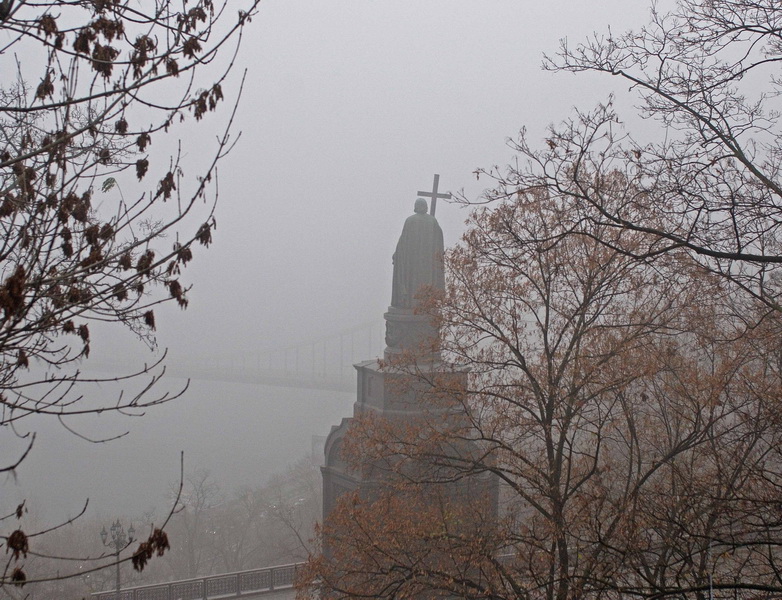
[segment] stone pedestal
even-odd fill
[[[403,426],[410,426],[420,419],[430,423],[434,420],[443,428],[456,428],[462,423],[465,416],[461,402],[455,397],[438,397],[437,401],[433,403],[431,382],[436,380],[441,389],[461,390],[466,387],[467,371],[455,369],[439,360],[439,352],[416,363],[414,373],[387,366],[381,368],[378,360],[369,360],[353,365],[357,372],[357,392],[352,418],[344,418],[338,426],[333,427],[325,442],[325,465],[321,469],[323,477],[323,519],[327,518],[340,495],[347,491],[358,489],[365,490],[377,484],[377,472],[383,471],[368,463],[361,473],[351,469],[341,456],[342,444],[354,418],[370,412]]]
[[[385,357],[389,361],[406,350],[423,359],[439,360],[439,334],[437,330],[432,324],[429,316],[415,313],[414,309],[402,309],[390,306],[384,316],[386,323],[386,331],[385,340],[386,344]]]

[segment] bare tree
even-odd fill
[[[197,470],[186,476],[180,495],[178,483],[172,487],[177,509],[164,529],[171,545],[162,560],[151,561],[142,571],[134,570],[132,564],[121,564],[121,579],[123,588],[267,567],[302,560],[306,555],[320,509],[319,473],[309,457],[303,457],[259,487],[244,487],[229,495],[221,490],[214,477],[204,470]],[[31,596],[43,600],[58,600],[64,597],[80,597],[114,588],[116,582],[114,569],[96,569],[105,550],[98,533],[106,523],[92,516],[85,516],[42,536],[35,536],[23,569],[30,580],[36,582],[19,589],[5,587],[6,594],[15,597]],[[166,519],[153,508],[140,515],[119,515],[121,523],[130,523],[142,537],[156,528]],[[36,532],[45,528],[45,520],[32,515],[25,515],[26,528]],[[57,572],[74,577],[57,577]],[[170,506],[164,506],[164,513],[170,512]]]
[[[314,527],[321,514],[322,500],[322,489],[320,473],[311,456],[307,455],[272,477],[263,490],[269,502],[271,522],[270,529],[273,533],[272,544],[275,560],[286,562],[298,562],[304,560],[311,552],[311,546]]]
[[[550,241],[572,232],[589,232],[591,222],[610,228],[647,234],[642,247],[625,248],[622,237],[606,236],[603,241],[645,260],[676,249],[688,252],[703,265],[727,277],[748,292],[778,310],[780,250],[780,176],[779,97],[782,11],[775,2],[735,0],[679,0],[669,13],[652,7],[651,22],[636,32],[599,34],[574,47],[564,41],[558,54],[545,60],[546,69],[606,73],[627,83],[634,98],[639,100],[643,123],[630,132],[623,127],[612,101],[551,128],[545,148],[540,149],[523,134],[515,146],[521,160],[506,172],[492,172],[502,183],[489,196],[507,196],[520,190],[546,189],[568,200],[568,209]]]
[[[432,411],[416,421],[360,415],[343,447],[356,473],[381,463],[390,467],[379,492],[344,494],[325,526],[329,553],[311,558],[304,576],[303,594],[319,591],[330,597],[412,597],[515,598],[565,600],[569,598],[707,596],[708,589],[780,591],[779,521],[771,518],[780,499],[778,449],[782,430],[775,412],[780,392],[780,370],[774,349],[782,323],[776,314],[752,320],[768,311],[762,303],[743,303],[750,326],[733,318],[737,306],[729,282],[705,269],[683,251],[664,253],[651,266],[615,245],[634,250],[648,244],[647,232],[627,232],[602,223],[585,225],[586,232],[553,239],[570,202],[537,189],[475,212],[462,243],[447,256],[448,284],[444,297],[431,296],[431,315],[441,323],[443,355],[468,373],[466,387],[454,388],[454,377],[410,371],[432,387],[426,399]],[[491,473],[501,481],[500,515],[493,519],[479,493],[452,494],[452,488]],[[455,404],[463,418],[443,427],[443,410]]]
[[[680,0],[670,13],[652,9],[651,23],[637,32],[599,35],[573,48],[566,43],[545,65],[553,70],[602,72],[629,83],[647,128],[626,132],[611,101],[551,127],[543,150],[532,144],[523,132],[515,146],[520,159],[506,170],[478,171],[497,182],[479,201],[490,205],[476,212],[462,243],[448,258],[449,284],[444,299],[434,300],[432,316],[442,323],[444,356],[470,370],[466,389],[450,390],[436,377],[428,377],[435,409],[439,394],[460,401],[469,424],[445,430],[435,417],[406,425],[365,416],[357,418],[345,455],[357,473],[381,460],[392,467],[386,491],[377,495],[346,494],[325,526],[330,553],[311,558],[304,581],[330,597],[454,596],[468,598],[708,598],[718,594],[768,597],[782,591],[780,572],[780,382],[780,195],[779,77],[781,8],[770,1]],[[480,512],[439,492],[438,486],[486,472],[502,480],[502,511],[496,522],[483,522]],[[416,476],[409,463],[439,466],[447,480]],[[445,452],[467,441],[485,449],[483,454]]]
[[[188,168],[175,144],[164,140],[181,122],[204,123],[221,103],[242,35],[257,6],[257,0],[235,3],[198,0],[186,4],[163,0],[140,4],[126,0],[73,0],[65,2],[1,1],[0,10],[0,216],[0,424],[13,427],[31,415],[50,415],[61,420],[91,412],[141,410],[171,397],[148,393],[163,371],[150,366],[106,377],[122,384],[136,374],[145,378],[132,392],[85,402],[84,386],[101,381],[84,377],[79,365],[91,355],[91,325],[98,323],[122,324],[149,345],[154,345],[155,305],[169,300],[184,308],[188,305],[188,285],[181,280],[181,270],[193,257],[193,246],[211,244],[217,188],[217,164],[233,144],[230,132],[234,114],[230,106],[207,159]],[[3,537],[12,557],[0,576],[0,586],[25,579],[21,564],[30,540],[20,527]],[[33,446],[34,435],[29,435],[25,449],[1,470],[15,470]],[[238,100],[239,82],[233,82],[231,95]]]
[[[171,524],[170,530],[175,541],[172,550],[166,557],[171,569],[171,574],[174,579],[186,579],[213,573],[212,538],[215,533],[215,510],[224,500],[220,489],[208,471],[200,469],[188,476]]]

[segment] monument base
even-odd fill
[[[414,309],[402,309],[390,306],[384,316],[386,323],[386,333],[385,337],[386,347],[384,353],[386,360],[390,360],[404,352],[412,353],[423,360],[439,361],[439,334],[437,329],[432,323],[431,316],[415,313]]]

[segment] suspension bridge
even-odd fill
[[[381,320],[361,324],[326,336],[285,347],[253,352],[244,352],[233,354],[215,354],[203,356],[170,356],[165,360],[166,374],[173,377],[247,383],[282,387],[318,389],[350,392],[355,390],[355,372],[352,366],[358,362],[381,356],[384,348],[385,323]],[[89,367],[99,371],[116,373],[128,369],[129,364],[118,361],[90,361]]]

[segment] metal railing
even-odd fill
[[[295,563],[277,566],[158,584],[153,584],[124,589],[120,590],[120,600],[195,600],[228,599],[293,587],[297,569],[305,563]],[[106,591],[91,594],[94,600],[116,600],[117,591]]]

